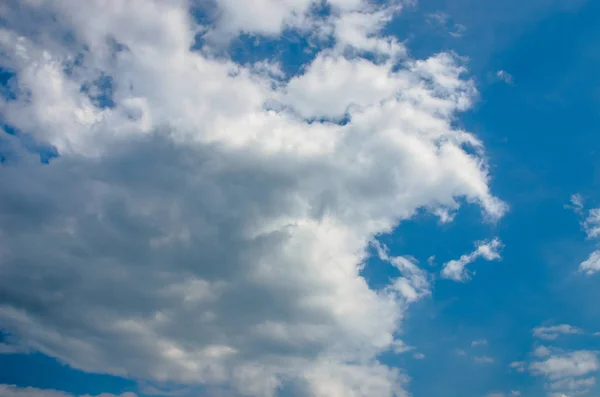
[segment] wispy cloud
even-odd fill
[[[496,73],[496,77],[500,80],[508,84],[513,84],[514,80],[512,75],[506,71],[504,70],[498,70]]]
[[[502,244],[498,238],[487,241],[477,242],[475,251],[468,254],[462,255],[459,259],[450,261],[444,264],[441,274],[443,278],[449,279],[462,282],[466,281],[470,278],[469,274],[466,270],[466,266],[478,259],[482,258],[488,261],[492,261],[502,259],[499,252],[502,247]]]
[[[490,364],[495,362],[495,361],[492,357],[488,356],[474,356],[473,359],[474,362],[478,364]]]
[[[566,324],[560,324],[562,325],[550,326],[543,326],[537,327],[532,330],[533,336],[541,339],[548,340],[553,340],[557,339],[561,335],[565,335],[582,334],[583,332],[582,330],[576,327]]]

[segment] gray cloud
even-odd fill
[[[401,396],[407,379],[400,370],[379,363],[376,355],[400,345],[400,324],[409,304],[429,293],[428,275],[410,258],[392,255],[375,240],[422,207],[439,214],[457,210],[462,200],[482,206],[486,217],[499,218],[507,207],[490,193],[482,144],[472,135],[452,127],[456,112],[467,109],[475,92],[472,82],[461,78],[466,69],[449,53],[422,60],[408,60],[396,71],[402,45],[379,34],[380,24],[398,10],[372,9],[357,1],[337,2],[339,18],[320,26],[338,45],[322,52],[331,62],[314,61],[292,85],[248,67],[210,56],[212,48],[190,51],[198,27],[189,16],[187,2],[138,0],[111,7],[100,1],[51,0],[24,4],[24,10],[48,25],[42,35],[36,26],[12,25],[0,30],[0,45],[7,55],[5,62],[18,73],[17,99],[0,106],[6,121],[59,151],[60,157],[44,166],[20,149],[17,137],[7,137],[20,161],[2,165],[0,209],[0,323],[26,347],[56,357],[77,368],[154,382],[204,386],[228,395]],[[382,290],[371,290],[361,275],[370,243],[377,245],[380,257],[394,266],[400,275]],[[103,74],[112,78],[111,107],[103,107],[82,88]],[[346,55],[349,45],[357,51],[372,51],[381,56],[376,62]],[[378,81],[392,83],[393,91],[385,83],[365,90],[359,77],[366,73]],[[331,108],[310,108],[323,93],[330,94]],[[350,122],[342,126],[334,122],[341,112],[349,112]],[[338,81],[318,78],[331,66]],[[254,5],[249,12],[269,14],[269,10]],[[294,7],[279,10],[278,18],[293,13]],[[73,42],[62,42],[65,31],[73,35]],[[256,31],[278,32],[277,24]],[[255,29],[238,19],[240,29]],[[216,5],[231,12],[224,0]],[[311,122],[318,115],[325,122]]]

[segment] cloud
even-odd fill
[[[42,389],[31,387],[19,387],[14,385],[0,384],[0,397],[73,397],[75,395],[61,391],[49,389]],[[135,393],[128,392],[118,395],[107,393],[103,393],[94,397],[137,397]],[[79,397],[93,397],[89,395],[82,395]]]
[[[421,353],[416,353],[412,356],[416,359],[421,360],[426,358],[425,354]]]
[[[540,346],[536,348],[533,354],[538,357],[545,357],[550,355],[551,354],[551,350],[548,348],[544,346]]]
[[[400,345],[401,323],[410,304],[430,293],[429,276],[409,257],[391,255],[376,239],[422,209],[457,211],[462,201],[480,205],[486,218],[501,218],[507,207],[491,193],[482,144],[471,134],[454,128],[457,113],[470,107],[476,90],[459,58],[445,52],[423,60],[405,59],[398,40],[380,34],[380,28],[397,10],[350,0],[331,2],[336,11],[325,22],[309,12],[310,1],[261,2],[247,6],[225,0],[215,2],[219,17],[213,26],[201,26],[193,19],[186,1],[135,0],[122,2],[52,0],[21,3],[11,0],[0,40],[5,66],[16,72],[16,99],[2,99],[1,116],[16,129],[57,150],[58,156],[46,166],[25,150],[16,135],[2,138],[18,155],[18,161],[1,165],[0,228],[0,323],[26,347],[57,358],[80,370],[124,376],[145,381],[205,386],[228,395],[275,396],[289,391],[308,396],[403,396],[406,379],[401,370],[379,363],[377,356]],[[254,65],[239,65],[219,52],[218,42],[239,31],[276,36],[286,25],[301,30],[310,24],[336,45],[322,49],[296,76],[275,76]],[[361,275],[372,244],[398,274],[383,289],[372,289]],[[497,259],[498,239],[480,245],[462,266],[476,258]],[[198,48],[197,35],[206,31],[208,44]]]
[[[436,12],[427,14],[426,17],[426,21],[430,26],[440,28],[447,32],[451,36],[455,38],[459,38],[463,36],[467,29],[467,27],[459,23],[451,23],[452,18],[447,13],[440,11]]]
[[[550,326],[542,326],[534,328],[532,331],[534,337],[546,340],[553,340],[557,339],[561,335],[567,335],[580,334],[584,332],[580,329],[567,324],[560,324],[562,325]]]
[[[600,208],[596,208],[588,211],[588,215],[582,222],[582,227],[586,234],[588,239],[596,239],[600,238]],[[592,275],[600,271],[600,250],[594,250],[588,257],[588,258],[579,265],[579,271],[588,275]],[[583,215],[583,200],[581,196],[576,194],[571,197],[572,206],[568,206],[574,209],[579,215]]]
[[[498,70],[496,73],[496,77],[500,80],[508,84],[512,84],[514,81],[513,76],[509,73],[503,70]]]
[[[473,347],[480,346],[484,346],[488,344],[488,341],[485,339],[482,339],[478,340],[474,340],[471,342],[471,346]]]
[[[542,375],[547,379],[546,388],[550,391],[552,395],[576,395],[586,393],[595,383],[595,377],[589,375],[599,370],[600,366],[595,352],[583,350],[577,351],[563,352],[558,350],[543,360],[532,362],[529,367],[530,371],[535,375]]]
[[[514,369],[518,372],[525,372],[526,368],[525,369],[526,363],[523,361],[514,361],[516,362],[511,362],[509,365],[510,368]]]
[[[465,270],[466,266],[478,259],[482,258],[488,261],[499,260],[501,257],[498,251],[502,248],[502,244],[499,239],[495,238],[489,241],[483,241],[476,244],[476,250],[471,253],[463,255],[457,260],[452,260],[444,264],[441,273],[442,277],[456,281],[464,282],[470,279],[469,273]]]
[[[597,251],[592,252],[588,258],[583,262],[579,265],[579,270],[587,274],[587,275],[591,275],[596,273],[600,271],[600,250],[595,250]]]
[[[492,357],[486,356],[474,356],[473,359],[474,362],[478,364],[490,364],[495,362],[495,361]]]
[[[572,194],[570,198],[570,204],[566,205],[565,204],[565,208],[568,208],[579,214],[582,214],[584,208],[583,197],[579,194]]]

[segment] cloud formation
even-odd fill
[[[428,275],[410,259],[390,255],[375,239],[422,208],[438,213],[458,210],[462,202],[478,203],[487,218],[500,218],[507,207],[489,191],[482,144],[473,134],[454,128],[456,113],[468,109],[476,92],[472,82],[463,78],[466,69],[454,55],[445,52],[424,60],[407,59],[403,46],[394,38],[379,33],[399,8],[398,4],[376,7],[359,0],[331,0],[331,16],[314,14],[312,0],[262,1],[246,6],[227,0],[216,1],[215,21],[208,26],[194,19],[194,2],[147,0],[122,1],[14,0],[1,10],[8,25],[0,29],[1,62],[14,73],[12,98],[1,98],[1,115],[12,128],[57,151],[58,157],[43,165],[25,148],[18,136],[4,134],[2,140],[13,155],[1,164],[0,236],[0,323],[26,347],[58,358],[76,368],[155,382],[198,384],[230,395],[265,396],[285,395],[380,397],[403,396],[404,374],[377,361],[377,355],[398,345],[401,322],[409,304],[429,293]],[[295,29],[315,42],[329,42],[297,76],[287,76],[270,62],[238,64],[222,54],[222,43],[241,32],[278,36],[283,29]],[[373,243],[380,257],[393,265],[399,275],[381,290],[371,289],[361,274]],[[464,277],[464,267],[476,258],[498,259],[496,238],[450,266],[449,277]]]
[[[468,254],[462,255],[459,259],[450,261],[444,264],[441,273],[442,277],[456,281],[464,282],[470,279],[470,276],[465,267],[480,258],[482,258],[488,261],[498,260],[501,259],[499,251],[502,247],[502,244],[498,238],[495,238],[489,241],[482,241],[477,243],[474,251]]]
[[[589,210],[587,215],[581,224],[586,234],[588,239],[597,240],[600,236],[600,208],[595,208]],[[588,275],[592,275],[600,271],[600,250],[595,250],[589,255],[587,259],[580,264],[579,271],[587,274]],[[580,195],[573,195],[571,199],[573,206],[578,214],[583,215],[583,201]]]
[[[557,339],[561,335],[567,335],[580,334],[584,332],[580,329],[576,327],[566,324],[561,324],[554,326],[542,326],[534,328],[532,331],[534,337],[546,340],[553,340]]]

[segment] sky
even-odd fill
[[[600,76],[600,2],[589,0],[476,1],[472,0],[259,0],[251,2],[228,0],[6,0],[0,4],[0,397],[510,397],[600,397],[600,173]]]

